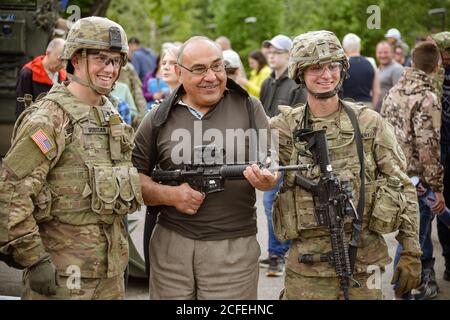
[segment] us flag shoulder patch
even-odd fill
[[[52,150],[54,147],[44,130],[38,129],[31,137],[32,139],[36,144],[45,156],[50,150]]]

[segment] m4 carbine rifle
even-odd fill
[[[318,225],[327,227],[330,232],[331,247],[332,251],[324,254],[304,254],[299,256],[299,262],[305,264],[312,264],[316,262],[327,262],[334,266],[345,300],[349,299],[348,293],[350,281],[354,282],[355,286],[361,286],[353,277],[353,265],[350,258],[348,244],[345,237],[344,224],[345,215],[357,218],[358,216],[352,201],[352,189],[350,181],[339,180],[333,173],[330,161],[325,129],[315,131],[307,130],[298,130],[294,132],[294,140],[297,142],[306,142],[306,150],[310,151],[315,163],[319,164],[320,168],[322,174],[319,181],[315,182],[297,173],[295,181],[297,185],[310,192],[319,201],[315,208],[315,215]]]
[[[187,183],[194,189],[205,193],[206,194],[223,191],[225,187],[225,181],[230,180],[245,179],[243,172],[252,163],[227,165],[205,164],[191,164],[185,165],[180,169],[166,171],[156,167],[152,172],[151,176],[153,181],[167,185],[179,185],[183,183]],[[260,163],[257,163],[261,169],[266,168],[271,172],[293,170],[306,170],[311,166],[306,164],[273,167],[267,166]]]

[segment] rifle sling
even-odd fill
[[[356,115],[354,111],[348,105],[341,101],[344,109],[348,116],[355,131],[355,137],[358,156],[360,164],[360,182],[359,199],[357,207],[358,218],[353,222],[353,229],[351,241],[349,245],[349,254],[351,269],[353,274],[354,267],[356,260],[358,246],[360,234],[362,227],[365,203],[365,175],[364,152],[362,140],[362,137]]]

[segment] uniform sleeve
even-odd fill
[[[32,265],[48,255],[42,242],[37,224],[33,215],[34,207],[34,200],[39,193],[46,180],[47,175],[50,169],[56,162],[64,148],[64,135],[61,136],[62,127],[67,120],[59,108],[49,108],[42,106],[42,108],[26,117],[18,129],[12,145],[3,161],[3,165],[0,172],[0,254],[11,256],[16,263],[24,267]]]
[[[289,163],[293,148],[292,137],[292,132],[288,122],[286,120],[284,113],[281,113],[276,116],[271,118],[269,121],[272,134],[275,138],[276,143],[278,147],[278,153],[279,157],[280,165],[288,165]]]
[[[136,122],[139,124],[145,115],[147,110],[146,103],[142,90],[142,84],[140,79],[135,69],[132,67],[130,71],[130,90],[133,97],[138,114]]]
[[[393,123],[393,121],[392,117],[395,116],[395,112],[394,114],[392,113],[393,109],[395,110],[394,101],[393,103],[392,98],[390,94],[386,94],[382,101],[380,111],[380,113],[384,119],[386,119],[389,123]]]
[[[150,166],[150,153],[152,141],[152,120],[158,107],[155,106],[144,118],[138,128],[135,134],[135,141],[134,139],[135,146],[132,153],[132,161],[133,165],[137,168],[138,172],[147,175],[149,174]]]
[[[138,112],[129,88],[127,85],[125,95],[126,101],[129,107],[130,113],[132,118],[134,118],[138,116]]]
[[[393,127],[377,114],[376,126],[377,130],[375,140],[374,150],[375,154],[375,159],[378,169],[386,176],[393,176],[399,178],[404,187],[404,192],[407,202],[406,208],[400,218],[401,222],[398,234],[396,238],[403,248],[404,252],[410,252],[416,254],[421,252],[418,239],[419,229],[419,214],[416,190],[406,173],[406,159],[401,148],[396,139]]]
[[[443,168],[440,162],[440,138],[441,116],[442,111],[440,102],[435,93],[428,92],[419,105],[412,119],[418,148],[419,162],[423,167],[423,173],[422,177],[431,187],[434,192],[443,192]]]
[[[392,73],[392,85],[394,86],[399,80],[403,74],[404,70],[404,68],[400,65],[399,64],[398,68],[395,68]]]

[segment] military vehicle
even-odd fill
[[[24,64],[39,55],[44,53],[47,45],[53,34],[53,27],[58,16],[58,5],[57,1],[43,0],[1,0],[0,3],[0,138],[0,155],[3,157],[9,148],[11,135],[15,120],[15,90],[17,75]]]

